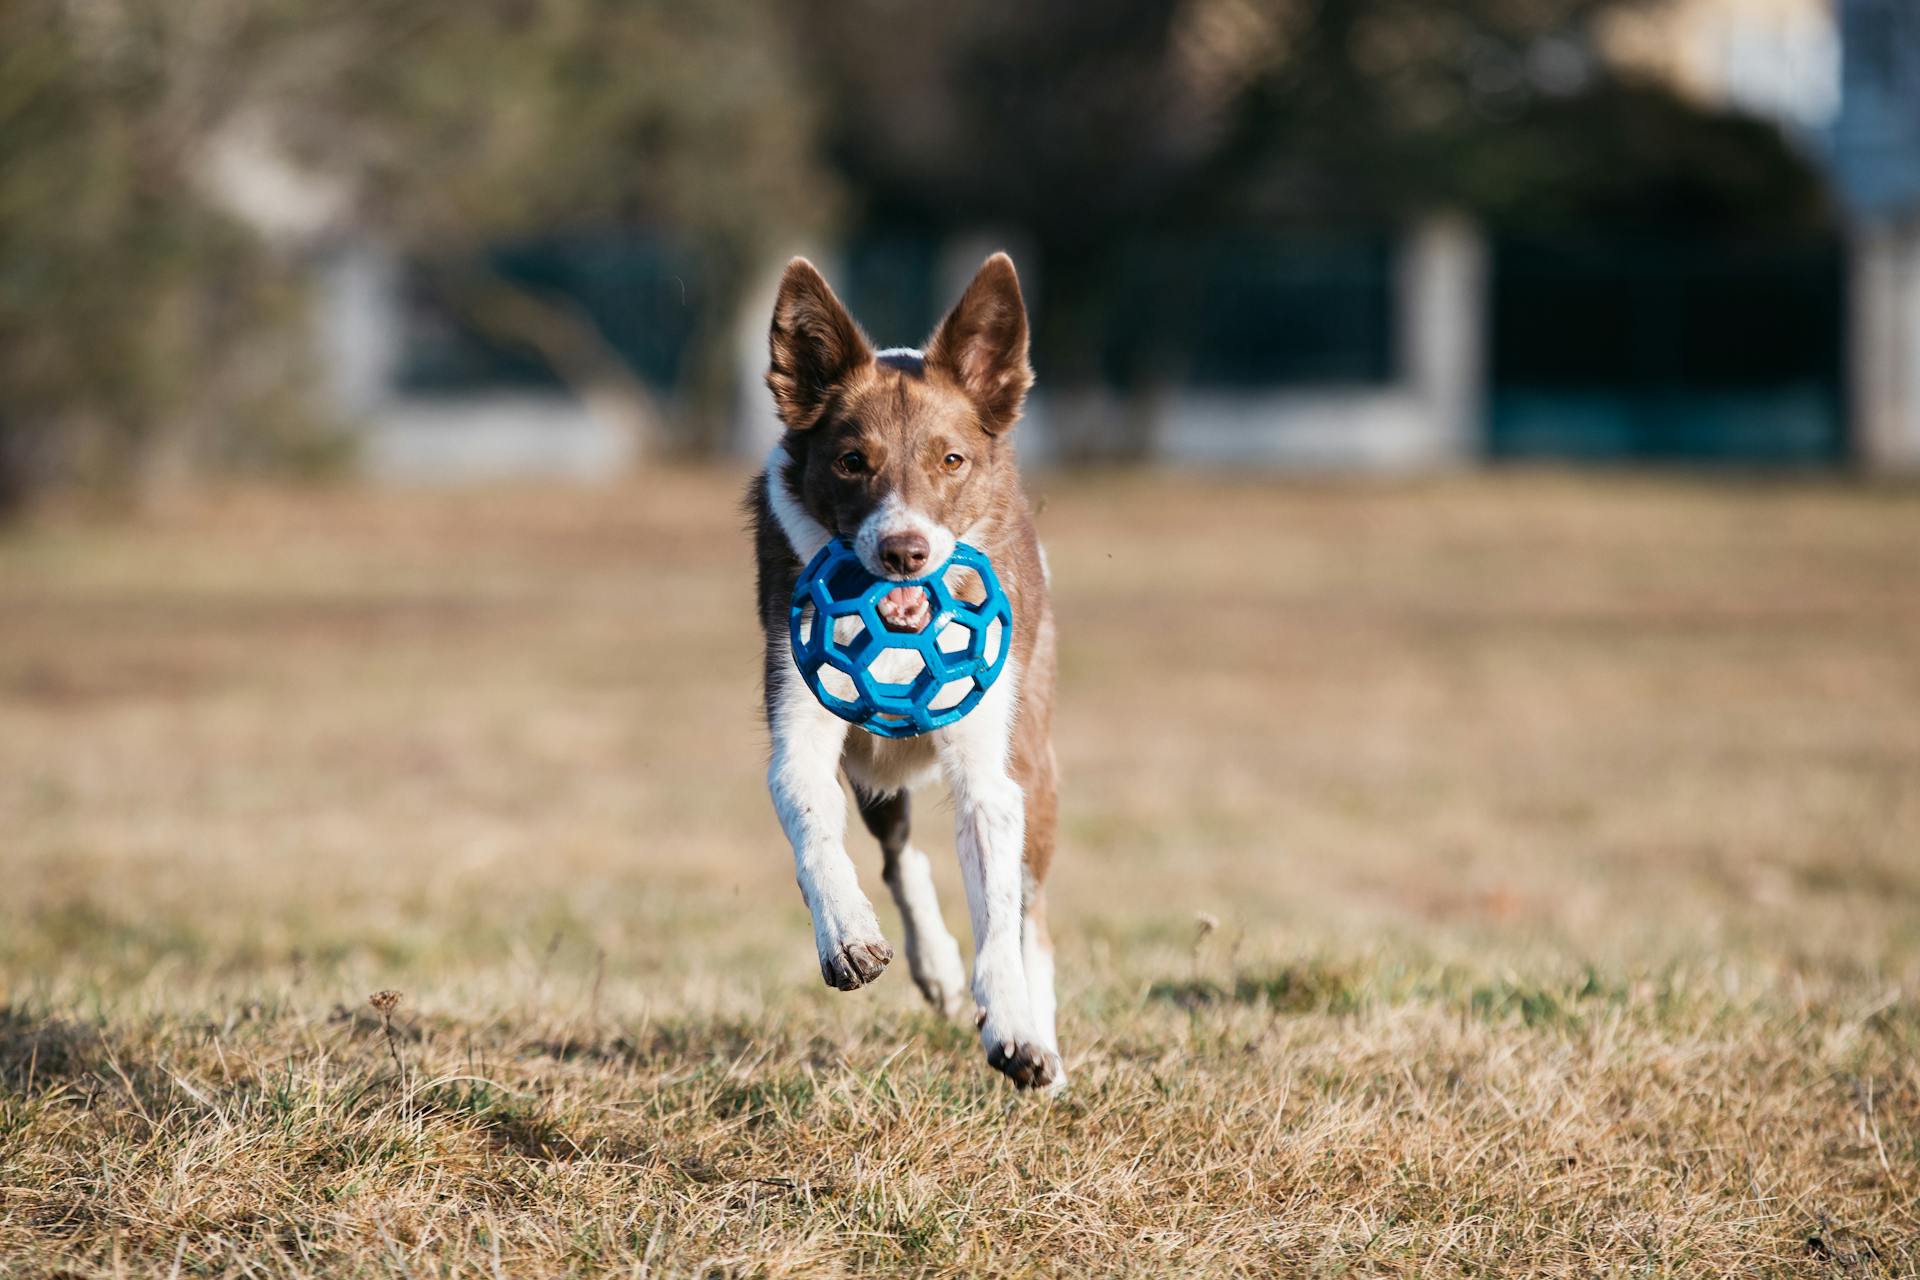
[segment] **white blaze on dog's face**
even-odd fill
[[[786,432],[787,475],[776,478],[825,529],[850,541],[863,565],[877,576],[908,581],[938,571],[966,531],[996,515],[1012,490],[1012,443],[1007,439],[1031,382],[1025,309],[1011,259],[998,253],[989,259],[923,351],[892,349],[876,353],[819,273],[802,258],[791,262],[781,283],[770,335],[771,360],[768,381]],[[919,588],[900,588],[883,599],[881,612],[890,627],[919,631],[931,612],[925,593]]]

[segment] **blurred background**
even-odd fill
[[[1170,461],[1331,470],[1414,470],[1507,459],[1905,469],[1920,465],[1920,9],[1902,0],[1138,0],[942,6],[502,0],[448,7],[395,0],[15,1],[0,23],[0,503],[69,488],[141,497],[232,472],[425,481],[531,476],[605,479],[661,459],[759,457],[776,429],[759,383],[771,282],[790,253],[815,256],[880,343],[918,344],[987,249],[1013,250],[1034,307],[1039,390],[1023,444],[1034,461]]]

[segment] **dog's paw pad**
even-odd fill
[[[894,950],[883,939],[841,943],[822,959],[821,972],[827,985],[843,991],[855,990],[877,979],[894,957]]]
[[[1048,1088],[1061,1073],[1061,1069],[1055,1056],[1038,1045],[1014,1042],[997,1045],[988,1051],[989,1064],[1009,1077],[1019,1089]]]

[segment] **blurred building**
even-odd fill
[[[1650,460],[1920,468],[1920,4],[1901,0],[1682,0],[1616,16],[1600,42],[1608,58],[1669,83],[1707,107],[1770,120],[1829,172],[1845,213],[1842,233],[1743,238],[1494,232],[1442,216],[1393,232],[1153,238],[1127,257],[1111,314],[1085,319],[1098,370],[1065,379],[1043,343],[1035,350],[1040,379],[1022,446],[1041,459],[1113,456],[1281,468],[1411,470],[1493,459]],[[470,330],[403,261],[348,240],[327,259],[325,329],[340,402],[368,426],[366,458],[379,476],[437,478],[537,473],[587,478],[617,472],[646,451],[645,430],[531,358]],[[638,235],[501,246],[490,270],[562,298],[645,383],[674,385],[696,320],[685,299],[699,288],[699,258]],[[872,225],[814,255],[879,343],[919,342],[989,247],[1012,247],[1036,309],[1048,306],[1048,264],[1013,236],[951,236]],[[778,430],[760,383],[775,262],[762,289],[731,322],[737,331],[737,452],[756,457]]]
[[[1844,42],[1842,110],[1831,134],[1831,154],[1839,188],[1851,214],[1851,248],[1849,369],[1855,443],[1860,457],[1874,467],[1920,469],[1920,5],[1910,0],[1840,0]]]
[[[1671,5],[1620,12],[1610,22],[1607,48],[1620,61],[1655,72],[1703,102],[1775,120],[1826,161],[1846,214],[1844,390],[1849,410],[1847,452],[1870,467],[1920,468],[1920,5],[1910,0],[1677,0]]]
[[[560,380],[548,366],[523,351],[502,345],[465,324],[409,263],[383,245],[348,236],[331,245],[320,258],[320,332],[334,403],[361,430],[361,464],[374,478],[405,483],[455,483],[519,477],[590,481],[617,475],[639,460],[645,442],[629,420]],[[657,307],[664,282],[650,279],[631,290],[635,268],[658,256],[641,240],[598,247],[573,243],[500,249],[493,269],[524,275],[574,301],[595,325],[610,329],[623,357],[646,376],[667,374],[684,336],[685,318]]]
[[[1481,445],[1490,457],[1813,465],[1843,462],[1859,455],[1857,432],[1848,417],[1847,310],[1848,249],[1842,236],[1825,234],[1713,236],[1601,232],[1501,236],[1495,244],[1487,314],[1489,405]],[[1778,127],[1794,147],[1816,162],[1844,98],[1840,28],[1829,0],[1672,0],[1612,11],[1598,35],[1602,53],[1620,69],[1667,85],[1704,111],[1764,120]]]

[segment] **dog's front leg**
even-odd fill
[[[828,986],[852,991],[879,977],[894,954],[882,935],[872,904],[860,888],[855,868],[846,850],[846,802],[836,775],[848,726],[816,703],[797,680],[787,680],[770,697],[769,718],[773,746],[767,781],[773,803],[794,854],[797,880],[812,917],[821,973]]]
[[[981,1038],[990,1064],[1024,1088],[1047,1086],[1062,1077],[1060,1064],[1032,1013],[1022,950],[1025,800],[1007,765],[1012,706],[1010,680],[1003,680],[968,719],[953,728],[941,746],[941,757],[955,804],[957,849],[967,894],[975,943],[973,990],[979,1009]]]

